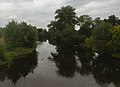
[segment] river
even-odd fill
[[[120,61],[117,59],[110,58],[107,56],[101,56],[97,58],[93,57],[94,56],[93,53],[86,49],[79,48],[77,51],[71,48],[65,49],[67,48],[57,48],[56,46],[49,44],[48,40],[47,42],[43,42],[40,46],[39,44],[36,49],[37,53],[38,54],[33,53],[25,56],[20,56],[22,57],[14,60],[9,64],[0,67],[0,87],[120,87]]]

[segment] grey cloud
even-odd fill
[[[18,21],[25,21],[29,23],[38,27],[41,27],[46,28],[47,24],[51,21],[49,20],[53,20],[54,16],[54,14],[55,10],[60,8],[62,6],[66,5],[70,5],[76,8],[77,15],[87,14],[93,16],[91,17],[95,17],[99,16],[103,18],[107,17],[109,15],[114,14],[118,16],[120,16],[120,10],[119,12],[120,7],[119,3],[120,1],[118,0],[0,0],[0,13],[1,11],[0,18],[0,26],[2,26],[6,25],[7,22],[13,19],[17,20]]]
[[[76,8],[77,8],[84,5],[89,3],[93,1],[96,1],[94,0],[67,0],[63,3],[66,4],[71,5]]]

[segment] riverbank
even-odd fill
[[[22,55],[28,54],[33,52],[35,49],[34,47],[32,48],[19,47],[15,48],[8,49],[8,47],[4,40],[4,38],[0,38],[0,65],[3,65],[18,57]]]
[[[15,49],[8,51],[7,50],[4,54],[4,58],[0,60],[0,65],[3,65],[13,60],[14,59],[19,57],[19,56],[31,53],[34,51],[34,48],[15,48]]]

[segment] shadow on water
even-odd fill
[[[106,87],[111,84],[115,85],[113,86],[116,87],[120,87],[120,60],[115,58],[110,57],[112,56],[100,55],[100,56],[96,58],[92,57],[94,56],[94,52],[91,51],[91,50],[84,47],[73,48],[57,47],[57,53],[52,53],[53,59],[55,62],[57,69],[57,74],[63,76],[61,77],[72,78],[75,76],[78,76],[80,74],[82,76],[86,76],[93,75],[94,78],[98,85],[99,84],[101,86]]]
[[[0,81],[9,80],[13,83],[16,84],[19,79],[23,77],[24,79],[29,73],[33,73],[35,71],[33,71],[37,65],[37,59],[36,52],[34,52],[32,53],[20,56],[21,57],[17,58],[10,63],[7,64],[3,66],[0,66]]]

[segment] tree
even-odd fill
[[[65,28],[66,24],[71,25],[73,29],[74,27],[75,29],[75,24],[77,23],[77,19],[75,11],[75,8],[72,7],[68,5],[69,6],[65,6],[64,8],[64,6],[59,9],[55,11],[55,16],[56,14],[55,19],[54,21],[50,21],[52,22],[47,26],[50,28],[52,28],[57,29],[61,31]]]
[[[48,39],[50,43],[55,44],[59,43],[61,38],[61,31],[53,28],[50,28],[48,34]]]
[[[2,37],[3,33],[3,31],[1,27],[0,29],[0,39]]]
[[[94,21],[96,23],[93,25],[98,25],[102,22],[104,21],[99,18],[101,17],[96,17]]]
[[[34,46],[36,39],[37,41],[37,32],[36,27],[30,26],[32,25],[26,25],[28,24],[24,22],[18,23],[15,21],[13,20],[7,24],[5,28],[5,37],[4,37],[6,42],[11,48],[22,47],[33,47],[33,44]]]
[[[76,31],[72,28],[73,27],[67,24],[61,33],[61,42],[67,45],[67,46],[72,45],[74,45],[76,43],[76,39],[75,34],[76,36]]]
[[[91,36],[91,34],[93,27],[93,22],[92,18],[88,15],[83,15],[79,17],[78,20],[78,24],[80,27],[79,31],[80,33],[81,34],[87,37]]]
[[[75,25],[77,22],[76,18],[78,17],[76,17],[75,8],[72,7],[68,5],[69,6],[65,6],[64,8],[64,6],[57,10],[56,9],[55,15],[56,13],[55,19],[57,27],[57,29],[59,29],[61,31],[65,28],[66,24],[71,25],[72,28],[75,28]]]
[[[56,13],[55,18],[55,19],[56,20],[52,21],[51,22],[48,26],[49,30],[48,35],[49,33],[49,39],[53,41],[54,42],[58,43],[61,42],[61,43],[64,42],[66,42],[69,38],[70,40],[71,34],[74,35],[75,27],[75,26],[77,23],[77,19],[75,11],[75,8],[72,7],[68,5],[69,6],[65,6],[64,8],[64,6],[57,10],[56,9],[55,15]],[[69,36],[65,37],[67,33],[67,35]],[[69,44],[69,41],[68,42]]]
[[[104,21],[112,24],[113,26],[120,25],[120,21],[119,17],[114,16],[116,15],[111,15],[111,17],[110,15],[108,19],[104,19]]]
[[[47,34],[48,34],[46,30],[47,29],[43,29],[41,28],[36,30],[38,30],[38,40],[43,41],[47,40],[47,36],[48,38]]]
[[[115,54],[119,54],[119,58],[120,56],[120,26],[114,26],[113,30],[112,31],[112,39],[110,41],[110,45],[112,48],[112,53]]]
[[[110,41],[112,37],[112,33],[111,32],[112,28],[113,28],[111,24],[109,23],[102,22],[102,23],[96,26],[93,31],[92,38],[93,38],[96,50],[100,53],[107,53],[108,52],[110,47],[109,48],[108,41]]]
[[[9,43],[9,46],[16,47],[17,44],[18,46],[17,42],[18,43],[16,39],[18,36],[19,38],[19,33],[16,31],[19,30],[17,25],[19,24],[13,20],[12,21],[7,24],[9,25],[6,25],[5,32],[5,40],[8,45]]]
[[[35,26],[29,25],[26,22],[22,22],[18,25],[19,26],[19,30],[18,30],[19,31],[19,36],[21,36],[20,38],[18,37],[19,38],[18,41],[21,42],[21,44],[18,44],[24,47],[33,47],[35,44],[36,41],[37,41],[38,34],[37,34],[37,28]],[[21,40],[20,39],[21,39]],[[19,40],[20,40],[20,41]]]

